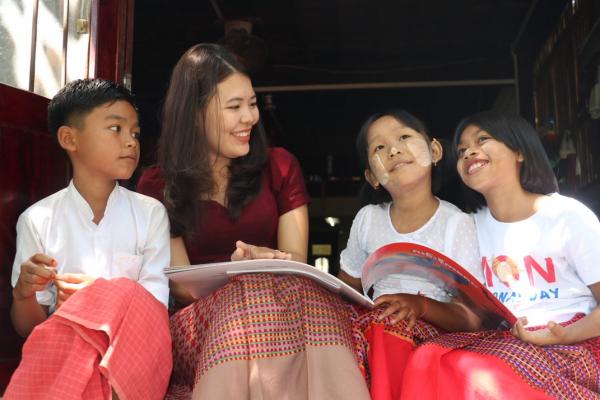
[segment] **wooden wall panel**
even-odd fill
[[[14,258],[16,233],[15,228],[18,216],[32,203],[66,186],[70,176],[67,156],[59,146],[55,138],[47,132],[46,111],[48,100],[41,96],[0,84],[0,160],[0,344],[0,395],[19,361],[22,340],[13,330],[9,314],[12,297],[12,288],[10,280]]]

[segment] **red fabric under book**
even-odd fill
[[[389,324],[389,318],[378,322],[378,316],[383,312],[385,308],[377,308],[371,311],[365,311],[352,319],[352,327],[355,344],[356,355],[363,374],[369,386],[372,400],[388,400],[399,399],[402,389],[403,378],[407,361],[417,345],[424,341],[438,336],[440,332],[436,327],[422,320],[418,320],[412,330],[407,329],[407,321],[401,321],[394,325]]]
[[[138,283],[124,278],[110,280],[98,279],[95,283],[77,292],[52,316],[35,328],[24,345],[22,360],[5,393],[4,399],[111,399],[113,388],[121,400],[148,399],[162,399],[165,395],[172,367],[171,342],[166,308]]]
[[[460,400],[496,400],[511,399],[548,400],[553,398],[525,381],[505,363],[491,355],[475,353],[463,350],[455,350],[432,344],[427,344],[416,353],[406,367],[402,388],[402,394],[396,399],[416,399],[423,400],[427,399]]]
[[[485,331],[469,333],[453,333],[442,335],[425,343],[412,353],[405,368],[401,399],[468,399],[600,399],[600,338],[595,338],[573,345],[559,345],[537,346],[523,342],[506,331]],[[563,325],[568,325],[583,317],[582,313]]]

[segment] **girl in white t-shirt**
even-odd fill
[[[346,249],[342,251],[340,278],[362,292],[360,279],[364,262],[370,254],[382,246],[396,242],[411,242],[424,245],[446,254],[474,272],[479,259],[473,219],[453,205],[434,196],[432,192],[432,172],[442,157],[443,150],[439,141],[430,139],[423,123],[407,111],[398,110],[373,115],[364,124],[357,138],[357,149],[365,169],[365,177],[372,190],[369,197],[371,204],[362,208],[354,219]],[[457,299],[428,280],[396,274],[389,276],[374,284],[375,303],[380,309],[363,315],[355,321],[355,329],[363,339],[365,351],[359,356],[371,385],[371,394],[375,398],[400,391],[404,361],[415,344],[437,334],[437,328],[449,331],[478,329],[480,319]],[[380,346],[387,347],[391,341],[404,341],[394,347],[400,351],[378,352]]]
[[[558,194],[556,182],[538,134],[529,123],[519,117],[488,111],[467,118],[460,123],[453,140],[458,155],[457,169],[465,185],[474,210],[481,255],[481,267],[484,285],[519,318],[509,335],[505,332],[482,332],[478,334],[448,335],[438,337],[433,345],[419,348],[410,364],[431,371],[430,382],[437,382],[425,388],[409,382],[404,388],[406,398],[437,398],[439,393],[457,393],[445,398],[464,398],[464,392],[493,391],[495,398],[543,398],[547,395],[564,398],[595,398],[599,395],[600,367],[600,310],[597,305],[600,298],[600,224],[594,213],[578,201]],[[486,376],[486,388],[478,387],[476,376]],[[452,392],[443,382],[452,382]],[[526,325],[538,327],[526,329]]]

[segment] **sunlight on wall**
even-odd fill
[[[64,17],[66,0],[4,0],[0,0],[0,82],[19,88],[32,91],[46,97],[52,97],[67,81],[88,77],[89,32],[77,33],[77,19],[85,19],[89,21],[89,0],[68,0],[68,17]],[[38,1],[37,24],[37,36],[32,34],[32,28],[36,1]],[[35,39],[34,71],[31,71],[31,56],[32,39]],[[29,86],[33,81],[33,87]]]
[[[31,30],[34,6],[33,1],[7,0],[0,0],[0,82],[22,89],[28,90],[29,86],[32,28]]]
[[[52,0],[50,1],[40,1],[38,13],[38,32],[36,44],[36,50],[34,92],[47,97],[51,97],[59,90],[62,85],[63,78],[62,73],[64,67],[63,54],[63,8],[61,0]]]
[[[67,53],[67,60],[66,81],[68,82],[77,79],[88,77],[89,34],[85,33],[81,34],[77,33],[76,25],[77,19],[85,19],[89,21],[90,10],[89,9],[91,0],[69,0],[68,30]]]

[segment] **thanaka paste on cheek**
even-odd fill
[[[389,181],[389,174],[386,169],[379,155],[380,154],[375,154],[372,158],[371,168],[373,173],[377,179],[382,185],[386,185]]]
[[[499,151],[500,146],[504,146],[508,149],[506,145],[500,142],[491,140],[486,140],[480,147],[484,153],[491,156],[494,160],[503,160],[508,159],[512,156],[511,151],[507,152]]]
[[[432,164],[432,159],[431,152],[427,144],[424,140],[420,139],[410,139],[406,141],[406,145],[408,152],[412,155],[415,162],[424,167],[426,167]]]

